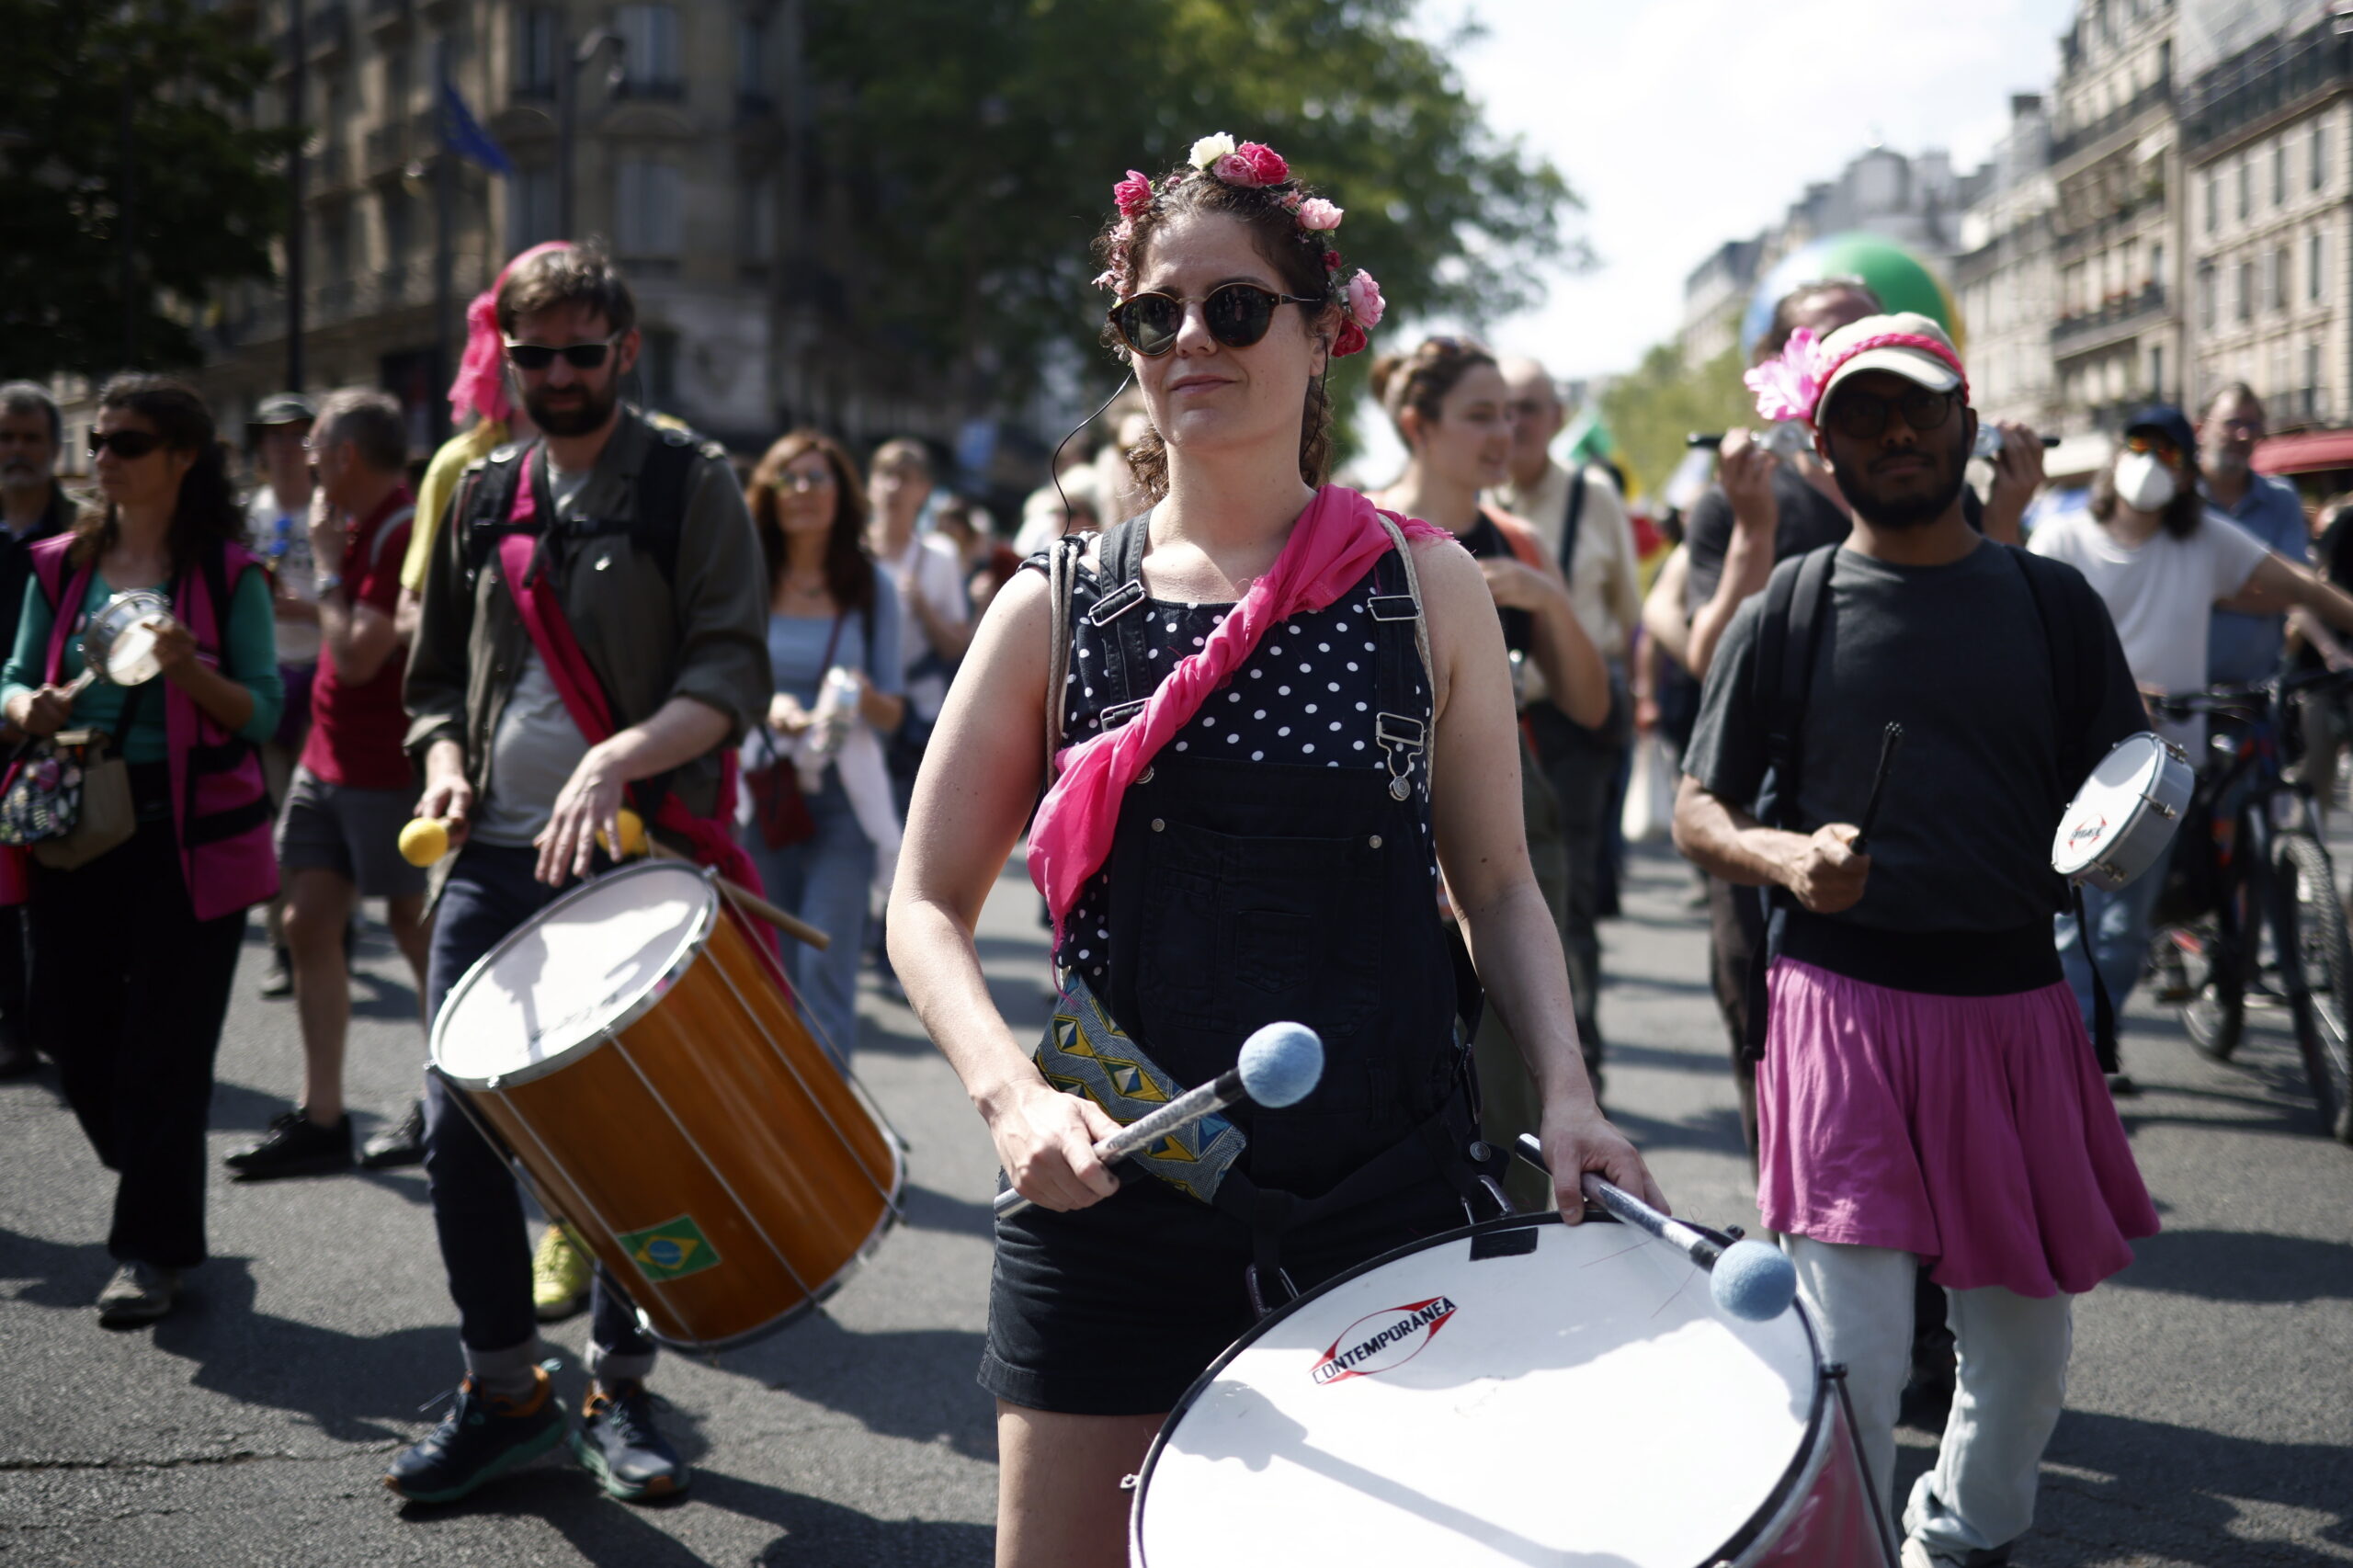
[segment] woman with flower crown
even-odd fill
[[[890,920],[892,955],[916,1010],[981,1112],[1010,1185],[1036,1206],[1000,1219],[983,1382],[999,1400],[1001,1564],[1124,1562],[1127,1475],[1185,1388],[1259,1313],[1373,1256],[1494,1212],[1461,1040],[1483,992],[1520,1043],[1542,1098],[1542,1139],[1572,1221],[1586,1169],[1660,1200],[1639,1155],[1599,1113],[1581,1063],[1558,938],[1526,857],[1508,662],[1483,574],[1451,537],[1329,483],[1328,361],[1362,349],[1384,306],[1371,276],[1346,270],[1336,244],[1343,210],[1302,187],[1272,148],[1217,135],[1159,180],[1131,170],[1098,245],[1112,304],[1107,338],[1139,381],[1153,431],[1129,456],[1155,505],[1104,534],[1062,541],[1001,592],[975,637],[916,789]],[[1120,1125],[1230,1067],[1254,1028],[1294,1018],[1322,1035],[1327,1065],[1314,1093],[1287,1110],[1238,1107],[1112,1172],[1090,1150]],[[1055,920],[1056,1016],[1034,1050],[1016,1039],[994,1006],[972,937],[975,918],[1027,821],[1029,867]],[[1476,960],[1477,983],[1456,974],[1433,893],[1441,867]]]

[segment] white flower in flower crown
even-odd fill
[[[1237,144],[1233,137],[1227,133],[1222,132],[1196,140],[1190,150],[1188,160],[1195,168],[1208,170],[1220,160],[1235,153]]]

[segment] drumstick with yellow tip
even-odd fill
[[[453,819],[418,817],[403,825],[398,836],[399,854],[412,866],[422,868],[429,867],[442,858],[449,850],[449,831]]]
[[[830,945],[829,934],[783,910],[729,878],[713,875],[722,892],[745,913],[761,919],[810,946],[824,951]],[[655,858],[693,864],[691,858],[657,842],[647,834],[641,815],[624,807],[617,814],[622,853],[616,858],[629,858],[644,852]],[[598,845],[611,853],[606,835],[599,831]]]

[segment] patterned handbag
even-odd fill
[[[63,837],[72,832],[80,819],[85,776],[84,745],[68,744],[76,739],[88,740],[91,732],[72,732],[35,742],[19,761],[0,795],[0,845],[28,846]]]

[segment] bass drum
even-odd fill
[[[1733,1318],[1715,1306],[1705,1276],[1671,1245],[1603,1219],[1571,1227],[1550,1214],[1490,1221],[1392,1253],[1341,1276],[1265,1319],[1195,1382],[1158,1436],[1138,1479],[1131,1517],[1131,1562],[1141,1568],[1222,1568],[1234,1562],[1349,1563],[1350,1568],[1524,1568],[1532,1563],[1602,1568],[1893,1568],[1893,1549],[1872,1506],[1836,1381],[1825,1375],[1813,1331],[1798,1306],[1765,1324]]]

